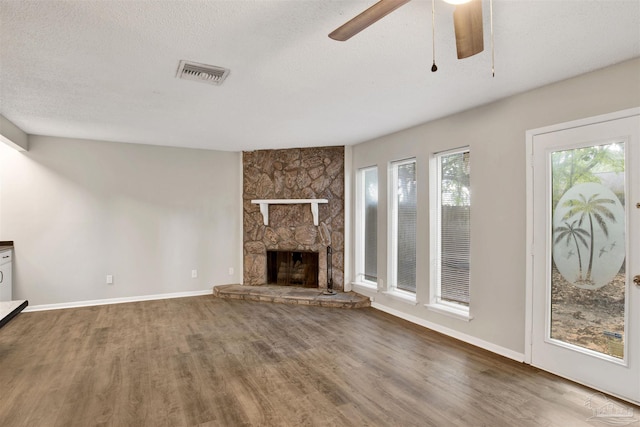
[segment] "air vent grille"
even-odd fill
[[[178,68],[177,77],[181,79],[190,80],[215,85],[221,85],[229,74],[230,70],[220,67],[198,63],[182,60],[181,60]]]

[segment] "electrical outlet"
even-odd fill
[[[106,275],[106,284],[113,284],[113,275]]]
[[[232,267],[231,266],[228,270],[228,274],[231,275],[235,274],[234,273],[234,268]]]
[[[197,278],[198,276],[198,271],[195,269],[194,268],[191,272],[191,277],[193,278]]]

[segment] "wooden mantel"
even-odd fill
[[[264,225],[268,225],[269,221],[269,204],[305,204],[309,203],[311,206],[311,213],[312,211],[314,225],[318,227],[318,205],[328,203],[328,199],[253,199],[251,203],[260,205],[260,211],[263,217]]]

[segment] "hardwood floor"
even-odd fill
[[[207,296],[21,314],[0,330],[0,426],[29,426],[461,426],[594,426],[587,421],[592,411],[583,405],[593,391],[530,367],[486,352],[372,309],[340,309],[227,300]],[[637,419],[640,409],[634,406]]]

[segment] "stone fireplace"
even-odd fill
[[[320,233],[322,226],[327,232],[331,242],[333,272],[332,276],[334,289],[341,291],[344,287],[344,147],[305,148],[243,152],[243,252],[244,260],[243,283],[247,285],[263,285],[274,281],[273,277],[267,274],[269,259],[266,251],[287,251],[300,254],[316,253],[317,259],[317,288],[327,288],[327,251]],[[251,201],[272,199],[327,199],[326,203],[317,205],[317,226],[309,203],[273,204],[268,206],[267,224],[258,204]],[[291,258],[291,266],[280,276],[296,277],[288,283],[293,286],[310,286],[307,281],[304,285],[295,282],[304,273],[296,261],[302,262],[301,258]],[[279,267],[283,260],[276,261]]]

